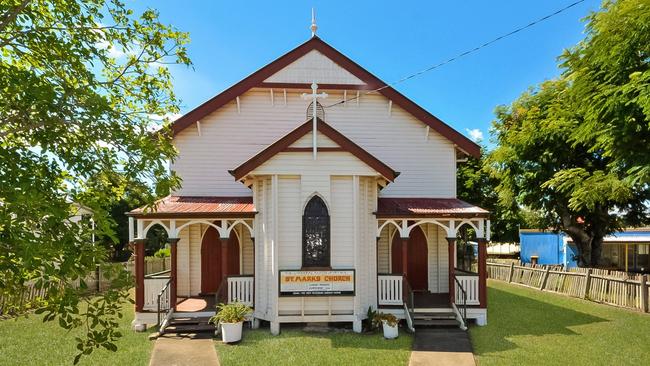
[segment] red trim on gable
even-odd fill
[[[308,133],[312,131],[312,120],[310,119],[290,132],[286,135],[234,169],[229,171],[235,178],[238,182],[249,173],[280,152],[291,151],[290,145]],[[391,182],[400,174],[381,161],[320,119],[317,119],[317,130],[335,142],[345,151],[351,153],[383,176]],[[320,148],[319,151],[333,151],[326,148]]]
[[[250,89],[261,85],[265,85],[264,80],[271,76],[312,50],[317,50],[349,72],[366,83],[366,88],[375,89],[386,86],[387,84],[317,37],[312,38],[244,79],[181,117],[172,124],[172,130],[176,134]],[[452,142],[458,147],[474,157],[480,157],[480,146],[469,139],[391,87],[387,86],[378,92],[395,103]],[[354,84],[344,87],[354,89]]]

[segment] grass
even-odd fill
[[[489,281],[488,304],[488,325],[484,327],[471,327],[470,334],[475,351],[480,365],[650,365],[650,315],[604,305],[496,281]]]
[[[27,317],[3,320],[0,321],[0,365],[71,365],[76,352],[76,342],[74,338],[80,334],[80,330],[67,331],[59,326],[57,321],[42,323],[42,316],[32,314]],[[111,352],[104,349],[97,349],[89,356],[83,356],[79,365],[148,365],[153,342],[147,341],[148,333],[137,333],[131,330],[130,324],[133,318],[133,305],[128,303],[124,305],[123,317],[120,321],[120,330],[123,336],[117,343],[118,352]]]
[[[369,365],[375,366],[388,365],[406,365],[409,359],[412,342],[412,336],[400,330],[400,337],[395,340],[385,340],[380,332],[373,334],[358,334],[346,332],[308,333],[295,329],[286,329],[286,325],[279,336],[271,336],[268,329],[250,330],[244,330],[243,339],[238,345],[226,345],[216,341],[217,352],[222,366],[247,365],[272,365],[276,366],[285,365],[352,365],[356,366]]]

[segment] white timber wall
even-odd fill
[[[195,124],[175,136],[174,143],[180,154],[171,166],[183,180],[183,187],[175,193],[180,195],[217,196],[251,196],[251,190],[235,181],[227,171],[236,167],[304,122],[308,101],[301,99],[302,90],[287,90],[287,105],[280,98],[281,90],[276,90],[272,105],[269,90],[254,89],[240,96],[241,113],[237,112],[236,101],[231,102],[201,120],[201,137]],[[426,135],[427,128],[424,124],[394,104],[391,113],[388,112],[388,99],[379,95],[361,95],[358,107],[355,101],[326,109],[325,121],[359,145],[401,174],[394,183],[388,185],[380,194],[385,197],[455,197],[456,187],[455,171],[456,165],[455,149],[452,143],[432,130]],[[330,91],[329,101],[335,102],[343,99],[343,91]],[[301,139],[300,146],[306,142]],[[348,91],[348,96],[355,95]]]
[[[328,137],[321,133],[322,132],[317,132],[317,147],[338,147],[339,145]],[[312,137],[313,133],[309,132],[289,146],[292,147],[312,147]]]
[[[316,80],[320,83],[337,84],[355,84],[359,85],[364,83],[359,79],[346,70],[342,68],[317,50],[312,50],[286,67],[265,80],[267,82],[302,83],[311,82],[311,80]]]

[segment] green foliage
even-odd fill
[[[246,320],[246,317],[252,313],[252,309],[249,307],[239,302],[235,302],[230,304],[221,304],[217,306],[217,313],[210,318],[209,322],[214,324],[219,323],[236,323],[241,322]]]
[[[373,319],[373,325],[378,328],[381,324],[385,323],[389,326],[392,327],[397,326],[398,322],[398,321],[397,317],[393,314],[389,313],[378,312],[374,314]]]
[[[9,293],[19,293],[26,283],[33,280],[48,291],[41,304],[46,320],[57,321],[66,329],[87,327],[88,332],[78,340],[79,355],[75,361],[99,347],[114,349],[114,340],[121,335],[115,329],[115,320],[125,291],[132,283],[125,275],[115,274],[115,288],[103,294],[100,300],[88,300],[83,284],[78,290],[69,285],[92,271],[109,257],[105,246],[92,243],[91,237],[116,239],[109,208],[125,196],[126,188],[138,190],[147,204],[179,185],[179,179],[168,171],[168,161],[177,154],[172,144],[167,120],[161,124],[152,120],[152,116],[166,116],[178,112],[178,101],[172,91],[170,74],[164,64],[171,63],[190,64],[184,46],[188,41],[188,35],[159,22],[157,12],[149,9],[137,16],[117,0],[64,0],[46,1],[10,0],[0,4],[0,288]],[[69,220],[74,210],[71,201],[91,209],[95,226]],[[79,302],[88,302],[88,311],[79,311]],[[162,129],[161,133],[150,133],[154,129]]]
[[[494,132],[499,145],[490,155],[487,164],[492,175],[499,182],[497,189],[502,205],[520,205],[542,215],[541,223],[564,231],[578,244],[578,265],[599,265],[602,248],[602,237],[623,227],[648,223],[648,200],[650,196],[650,59],[650,3],[646,0],[623,0],[615,2],[606,1],[601,10],[588,16],[586,39],[562,55],[564,74],[558,79],[545,82],[523,94],[510,106],[497,108]]]
[[[159,258],[163,258],[170,257],[171,253],[171,252],[170,248],[162,248],[160,249],[154,253],[154,257]]]
[[[457,165],[457,194],[458,198],[488,210],[491,214],[491,240],[497,242],[513,242],[519,240],[518,231],[520,227],[535,227],[534,217],[524,216],[521,207],[514,201],[500,201],[496,187],[500,184],[497,178],[489,174],[489,169],[485,165],[487,155],[482,147],[480,158],[468,157],[467,161]]]
[[[572,142],[590,146],[590,151],[601,154],[609,158],[610,169],[619,173],[606,179],[616,186],[645,185],[650,183],[650,99],[650,2],[646,0],[604,1],[602,10],[591,14],[587,18],[587,38],[561,56],[565,77],[572,82],[571,92],[579,102],[576,107],[583,120],[571,134]],[[625,182],[618,183],[613,181],[621,179]]]

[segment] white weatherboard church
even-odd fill
[[[456,198],[456,167],[467,156],[478,156],[480,147],[317,37],[314,24],[312,38],[176,120],[173,125],[173,142],[180,155],[170,166],[182,179],[182,188],[158,202],[154,210],[137,209],[130,212],[130,238],[135,246],[136,276],[136,314],[133,326],[161,323],[164,327],[178,317],[206,316],[214,313],[214,302],[243,302],[253,307],[253,327],[267,320],[273,335],[279,333],[282,323],[323,322],[348,322],[358,332],[369,307],[398,315],[411,328],[440,321],[455,322],[462,328],[469,319],[486,325],[486,243],[489,238],[488,212]],[[158,274],[144,274],[144,239],[149,229],[156,224],[166,228],[171,242],[171,271]],[[478,238],[478,273],[456,270],[456,232],[463,224],[473,226]]]

